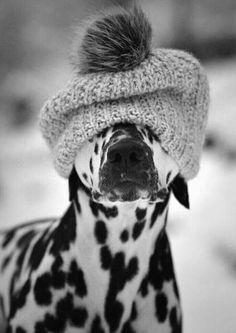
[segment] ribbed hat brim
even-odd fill
[[[81,107],[75,111],[67,125],[61,133],[59,139],[53,148],[54,164],[60,175],[66,178],[70,175],[76,155],[79,153],[79,149],[86,139],[89,139],[104,129],[118,123],[127,122],[149,127],[158,137],[164,150],[168,152],[178,163],[184,177],[189,179],[195,176],[199,168],[199,159],[201,151],[201,143],[204,137],[198,138],[199,143],[195,142],[196,138],[195,131],[199,131],[199,124],[192,124],[186,133],[186,125],[188,119],[183,111],[182,106],[178,101],[178,96],[170,96],[164,92],[161,93],[149,94],[109,102],[97,103],[88,107]],[[199,151],[192,151],[196,145],[199,147]],[[189,109],[187,114],[194,113],[194,109]],[[192,137],[191,146],[188,141],[188,137]]]

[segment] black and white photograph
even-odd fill
[[[236,333],[236,2],[232,0],[56,0],[1,0],[0,5],[0,333]]]

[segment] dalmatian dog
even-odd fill
[[[181,333],[181,306],[166,229],[169,201],[171,192],[185,207],[189,207],[187,184],[180,175],[178,165],[161,147],[158,139],[148,128],[130,124],[118,124],[105,130],[86,142],[79,150],[69,180],[69,195],[71,203],[62,218],[47,219],[25,224],[0,232],[0,309],[6,325],[6,333],[32,333],[61,332],[76,333],[80,332],[99,333],[115,332],[126,333]]]

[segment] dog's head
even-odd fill
[[[69,179],[70,199],[73,199],[80,182],[91,194],[94,200],[102,203],[107,202],[144,200],[152,202],[156,202],[164,200],[171,189],[176,197],[185,207],[189,207],[187,185],[183,178],[179,175],[179,168],[175,161],[163,150],[157,137],[148,128],[130,124],[118,124],[108,128],[85,143],[80,149],[76,158],[73,170]]]

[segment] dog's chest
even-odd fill
[[[61,221],[56,221],[36,228],[27,227],[5,238],[5,245],[1,256],[2,274],[0,292],[2,296],[5,309],[13,330],[18,328],[26,330],[21,332],[89,332],[151,332],[161,327],[163,332],[170,332],[171,323],[176,326],[179,321],[179,306],[174,277],[167,239],[161,244],[153,242],[153,237],[157,237],[163,225],[160,221],[152,222],[154,210],[148,212],[144,209],[137,210],[135,214],[136,219],[127,222],[127,214],[120,215],[119,209],[112,209],[108,211],[102,211],[101,207],[88,203],[87,207],[83,204],[83,209],[75,209],[71,206]],[[15,244],[18,250],[13,252]]]

